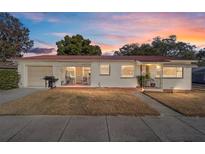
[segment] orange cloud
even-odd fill
[[[205,15],[199,14],[192,16],[194,14],[180,13],[129,13],[127,14],[122,14],[116,15],[111,16],[112,21],[105,21],[101,23],[99,21],[96,25],[102,29],[102,31],[106,33],[103,37],[107,40],[115,43],[112,45],[102,45],[105,49],[109,49],[113,46],[118,48],[125,44],[137,42],[138,43],[146,43],[151,41],[153,37],[159,36],[162,37],[166,37],[170,35],[177,35],[178,40],[188,42],[194,44],[198,46],[204,46],[205,42]]]
[[[101,47],[103,53],[106,52],[114,51],[119,49],[121,47],[120,43],[119,45],[105,44],[107,43],[97,42],[92,42],[93,45],[97,45]]]

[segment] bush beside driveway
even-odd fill
[[[18,88],[18,84],[20,76],[19,75],[16,69],[0,69],[0,89],[2,90],[6,90],[11,89]]]
[[[0,114],[3,115],[133,115],[137,116],[150,115],[160,115],[157,111],[150,107],[132,94],[136,92],[136,89],[132,89],[106,88],[57,88],[55,89],[51,89],[44,91],[40,91],[28,96],[0,105]]]

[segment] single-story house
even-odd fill
[[[16,63],[15,63],[12,61],[1,62],[0,60],[0,70],[3,69],[17,69],[17,67]]]
[[[104,87],[140,87],[136,76],[145,75],[149,74],[149,78],[146,79],[146,83],[143,88],[146,90],[192,90],[192,68],[194,65],[192,64],[193,60],[185,60],[171,57],[155,56],[69,56],[47,55],[42,56],[25,57],[17,59],[18,67],[18,71],[21,77],[19,85],[21,87],[44,87],[45,83],[43,79],[46,76],[54,76],[59,79],[56,83],[56,87],[77,86]]]

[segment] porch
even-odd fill
[[[139,76],[137,76],[138,82],[138,84],[142,91],[163,91],[162,84],[162,68],[163,68],[162,64],[150,64],[144,63],[139,65],[140,69]]]

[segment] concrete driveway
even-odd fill
[[[195,90],[205,90],[205,84],[192,83],[192,89]]]
[[[38,91],[42,90],[46,90],[43,88],[38,89],[40,88],[17,88],[19,89],[5,90],[0,90],[0,104],[5,103],[9,101],[10,101],[26,96]]]
[[[205,118],[200,118],[176,117],[171,116],[157,117],[143,117],[121,116],[0,116],[0,141],[21,141],[25,142],[36,141],[101,141],[168,141],[205,141]]]

